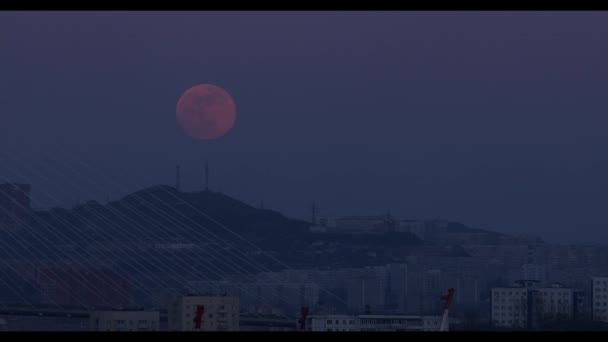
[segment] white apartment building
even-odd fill
[[[524,286],[522,287],[509,287],[493,288],[491,291],[491,310],[490,314],[492,326],[503,328],[516,328],[523,329],[529,327],[529,319],[528,314],[529,306],[529,287]]]
[[[608,322],[608,277],[592,277],[592,317],[594,321],[599,321]]]
[[[109,311],[93,311],[90,315],[90,331],[158,331],[160,322],[160,313],[156,311],[130,310],[113,310]]]
[[[565,288],[558,284],[554,284],[550,287],[546,288],[540,288],[533,292],[534,307],[533,309],[535,318],[541,319],[573,319],[575,310],[576,301],[575,290],[571,288]]]
[[[206,296],[183,296],[173,298],[169,301],[168,314],[168,329],[171,331],[239,331],[240,309],[240,302],[239,297],[217,296],[212,297]]]
[[[519,281],[516,287],[509,287],[493,288],[491,292],[491,322],[494,327],[513,329],[523,329],[534,328],[546,320],[571,320],[584,314],[583,306],[584,300],[583,293],[572,288],[566,288],[557,283],[548,287],[536,288],[537,281]]]
[[[356,316],[346,315],[314,315],[307,318],[306,330],[320,332],[343,331],[349,332],[368,331],[437,331],[441,320],[441,316],[420,316],[380,315],[360,315]]]

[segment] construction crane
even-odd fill
[[[441,300],[445,302],[444,308],[438,331],[442,332],[447,331],[449,331],[449,310],[451,306],[455,290],[454,288],[450,288],[447,295],[441,297]]]
[[[197,308],[196,314],[194,318],[194,320],[195,330],[201,330],[201,326],[205,309],[203,305],[198,305]]]

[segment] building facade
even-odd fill
[[[592,277],[592,317],[594,321],[608,322],[608,277]]]
[[[240,309],[240,302],[238,297],[218,296],[182,296],[173,298],[169,301],[168,314],[168,329],[172,331],[239,331]]]
[[[95,311],[90,313],[90,331],[159,331],[160,319],[160,314],[158,311],[122,310],[114,310],[110,311]]]
[[[507,328],[524,329],[528,327],[530,323],[530,309],[529,287],[523,286],[521,287],[509,287],[493,288],[491,291],[491,322],[492,326],[502,328]]]
[[[578,292],[571,288],[565,288],[558,284],[554,284],[550,287],[544,288],[540,288],[532,292],[534,304],[533,310],[534,318],[538,319],[540,323],[545,320],[570,320],[574,319],[574,315],[577,310],[577,297],[575,294]]]
[[[584,317],[584,292],[575,289],[564,287],[557,283],[547,287],[537,287],[538,281],[520,281],[513,287],[492,288],[491,293],[491,323],[493,327],[509,329],[531,329],[542,327],[543,323],[554,321],[578,319]]]

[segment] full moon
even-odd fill
[[[176,112],[178,122],[185,134],[193,138],[203,140],[210,140],[219,138],[225,135],[234,125],[236,118],[236,106],[233,100],[227,91],[218,86],[210,84],[201,84],[192,87],[185,91],[178,100]]]

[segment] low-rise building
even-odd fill
[[[306,330],[319,332],[326,331],[330,332],[335,331],[355,332],[362,331],[437,331],[439,328],[441,316],[420,316],[410,315],[406,316],[396,315],[360,315],[356,316],[346,315],[312,315],[307,318]]]
[[[360,331],[438,331],[440,324],[441,316],[405,316],[393,315],[389,316],[385,315],[359,315],[360,323]]]
[[[358,317],[347,315],[339,315],[328,315],[310,316],[308,319],[307,326],[309,331],[359,331],[359,321]]]
[[[172,331],[239,331],[240,309],[240,304],[239,297],[217,296],[182,296],[173,298],[169,301],[168,314],[168,329]]]
[[[111,310],[109,311],[93,311],[90,315],[90,331],[159,331],[160,315],[159,311],[129,310]]]

